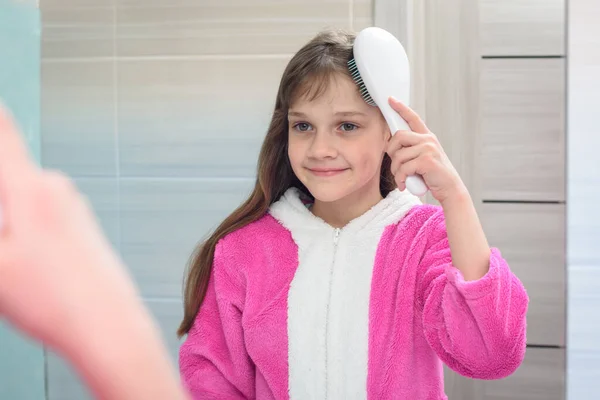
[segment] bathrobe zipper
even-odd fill
[[[331,267],[330,271],[329,288],[329,293],[327,305],[326,316],[325,341],[326,345],[325,352],[325,400],[327,400],[328,396],[328,381],[329,369],[328,364],[329,342],[329,316],[331,299],[332,293],[333,275],[336,257],[337,249],[339,238],[341,232],[341,228],[335,228],[333,236],[333,255]]]

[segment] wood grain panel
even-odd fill
[[[513,55],[529,56],[550,55],[565,55],[565,0],[480,0],[482,53],[486,55],[500,56]]]
[[[466,378],[445,367],[444,371],[445,381],[445,392],[449,400],[565,400],[565,348],[528,348],[522,365],[509,377],[497,380],[477,380]]]
[[[481,219],[490,245],[499,248],[509,263],[512,270],[524,284],[530,298],[527,334],[529,344],[561,346],[565,344],[565,206],[561,204],[483,204],[481,211]]]
[[[482,382],[483,390],[482,400],[565,400],[565,349],[528,348],[524,362],[514,374],[507,378],[500,380]]]
[[[562,201],[565,197],[565,139],[564,116],[565,112],[564,59],[487,59],[482,62],[481,96],[482,102],[482,127],[483,131],[481,156],[482,178],[482,199],[487,200],[499,200]]]

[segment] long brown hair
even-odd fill
[[[226,235],[259,219],[267,212],[270,205],[279,199],[282,194],[290,187],[296,187],[312,198],[310,193],[294,174],[288,158],[288,110],[293,101],[299,97],[305,96],[310,100],[317,97],[326,90],[332,76],[339,73],[349,76],[347,63],[352,57],[352,49],[355,33],[338,29],[327,29],[318,34],[295,54],[288,64],[281,79],[272,118],[259,155],[255,187],[247,200],[222,222],[207,240],[199,245],[194,253],[190,263],[184,285],[184,316],[177,333],[180,337],[187,333],[191,328],[205,296],[211,272],[216,244]],[[385,196],[396,187],[390,168],[391,160],[386,154],[382,162],[380,185],[381,195]]]

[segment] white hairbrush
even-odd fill
[[[393,96],[404,104],[409,106],[410,92],[410,69],[407,55],[401,43],[390,33],[378,27],[368,27],[359,32],[355,39],[353,50],[354,58],[348,62],[349,70],[354,80],[359,87],[361,95],[367,103],[373,106],[378,106],[388,124],[392,135],[399,130],[410,130],[408,124],[396,111],[392,109],[388,102],[389,97]],[[413,195],[422,196],[429,190],[421,176],[413,175],[406,178],[406,187]]]

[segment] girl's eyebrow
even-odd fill
[[[357,111],[339,111],[341,112],[337,112],[333,115],[340,116],[366,116],[367,114]]]
[[[368,116],[365,113],[357,111],[340,111],[333,114],[336,116]],[[307,117],[307,115],[301,112],[291,110],[289,111],[288,112],[288,116],[292,116],[296,117],[305,118]]]
[[[307,117],[306,114],[302,113],[303,112],[294,111],[290,110],[289,112],[288,110],[288,116],[293,116],[302,118],[306,118]]]

